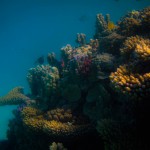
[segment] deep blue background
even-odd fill
[[[28,85],[26,79],[27,72],[29,68],[33,67],[34,62],[39,56],[44,55],[46,56],[48,52],[54,51],[59,59],[59,52],[61,47],[69,43],[73,45],[75,44],[76,33],[85,33],[88,39],[92,38],[95,30],[95,18],[97,13],[110,14],[113,21],[115,22],[122,16],[129,11],[136,9],[140,9],[146,6],[150,6],[150,0],[143,0],[139,1],[133,0],[104,0],[106,1],[98,0],[0,0],[0,70],[0,94],[1,96],[7,93],[11,89],[16,86],[20,85],[24,87],[26,94],[29,90]],[[12,117],[11,110],[13,108],[7,107],[0,107],[0,139],[5,138],[5,133],[7,128],[8,118]]]

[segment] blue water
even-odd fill
[[[34,61],[42,55],[46,56],[48,52],[54,51],[59,59],[60,48],[65,45],[69,43],[70,44],[75,45],[76,34],[81,32],[86,34],[88,39],[92,38],[94,33],[95,25],[95,18],[97,13],[103,13],[104,15],[108,13],[111,15],[111,19],[115,22],[122,16],[129,11],[143,8],[150,5],[150,0],[143,0],[139,1],[133,0],[107,0],[103,1],[97,0],[0,0],[0,67],[1,68],[0,75],[0,96],[5,94],[14,87],[20,85],[25,88],[25,93],[29,93],[29,88],[26,79],[27,72],[29,68],[33,67]],[[0,139],[6,139],[6,132],[9,119],[13,117],[11,112],[16,106],[4,106],[0,108]]]

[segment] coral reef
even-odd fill
[[[24,95],[23,88],[24,87],[17,87],[13,89],[6,95],[1,97],[0,98],[0,105],[14,105],[18,104],[27,103],[27,102],[30,98]]]
[[[133,37],[135,36],[127,38],[127,39],[123,44],[121,51],[122,56],[125,57],[126,62],[128,62],[128,64],[119,67],[116,72],[112,73],[110,76],[110,78],[112,82],[115,86],[115,88],[123,92],[124,93],[126,93],[132,97],[139,99],[149,96],[149,89],[150,71],[149,67],[147,67],[148,62],[149,64],[150,56],[150,41],[149,39],[145,39],[141,37],[137,36]],[[142,65],[145,68],[141,68]]]
[[[97,146],[96,150],[104,146],[104,150],[148,150],[149,142],[144,134],[148,135],[147,132],[149,129],[148,117],[150,104],[149,100],[150,92],[150,35],[150,9],[149,7],[139,11],[133,11],[129,13],[120,20],[117,25],[112,22],[108,13],[104,19],[103,14],[98,14],[96,20],[96,32],[93,39],[88,42],[85,39],[85,33],[77,34],[76,42],[78,43],[78,47],[73,47],[69,44],[61,49],[61,61],[57,60],[54,53],[49,53],[47,57],[48,64],[43,65],[39,65],[29,70],[27,77],[31,91],[30,97],[35,100],[27,99],[19,89],[12,91],[5,97],[0,98],[3,104],[12,104],[17,96],[21,99],[15,104],[27,102],[21,105],[14,112],[15,118],[10,120],[8,134],[8,138],[11,144],[15,144],[16,150],[26,150],[61,149],[68,149],[72,150],[83,149],[92,149]],[[7,101],[4,103],[1,99]],[[66,148],[62,147],[64,143]]]

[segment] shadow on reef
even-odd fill
[[[38,65],[30,69],[27,75],[27,80],[30,86],[31,92],[28,96],[23,94],[23,87],[16,87],[6,95],[0,98],[0,105],[13,104],[20,104],[18,108],[13,112],[15,116],[9,123],[9,128],[7,132],[7,136],[9,141],[9,145],[16,150],[67,150],[83,150],[94,149],[115,150],[149,150],[150,146],[148,138],[149,134],[149,125],[150,104],[149,100],[150,94],[150,13],[150,6],[142,10],[133,11],[122,17],[116,25],[110,20],[110,15],[103,16],[101,13],[96,16],[96,31],[94,37],[87,44],[86,35],[82,33],[78,33],[76,38],[77,46],[73,47],[68,44],[61,49],[61,61],[57,60],[54,53],[49,53],[47,57],[47,64],[42,65]]]

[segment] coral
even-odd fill
[[[49,150],[67,150],[63,145],[62,143],[56,143],[54,142],[50,145]]]
[[[56,67],[52,67],[48,65],[38,65],[37,67],[33,68],[30,69],[28,75],[27,74],[27,79],[29,83],[31,90],[32,94],[35,96],[43,97],[47,97],[51,95],[56,91],[58,79],[59,79],[59,72],[57,68]]]
[[[107,31],[107,23],[104,18],[102,14],[97,14],[96,19],[96,30],[94,38],[99,39],[99,38],[106,29]]]
[[[150,40],[148,39],[143,38],[139,36],[134,36],[127,38],[125,42],[123,44],[122,48],[120,49],[122,56],[126,58],[127,60],[131,59],[135,59],[150,60]]]
[[[92,126],[87,122],[84,122],[82,119],[82,122],[77,121],[80,120],[76,117],[72,115],[71,110],[67,110],[65,111],[62,109],[56,109],[48,111],[46,114],[41,112],[40,110],[30,107],[26,107],[22,110],[21,114],[23,123],[26,128],[32,131],[41,133],[45,134],[49,136],[61,138],[61,137],[65,137],[81,135],[89,132],[92,130]]]
[[[137,33],[138,33],[138,32],[140,25],[140,21],[133,18],[127,18],[125,17],[122,22],[119,23],[119,31],[121,31],[121,34],[128,36],[133,35]]]
[[[150,40],[148,39],[144,39],[146,40],[140,40],[142,41],[136,44],[135,53],[136,56],[134,56],[138,59],[146,61],[150,60]]]
[[[117,26],[110,20],[110,15],[108,14],[107,13],[105,19],[104,16],[101,14],[97,14],[96,19],[96,32],[94,36],[95,39],[101,39],[103,37],[107,36],[112,33],[113,30],[116,29]]]
[[[96,70],[97,78],[100,79],[105,79],[109,77],[110,73],[114,70],[115,66],[115,60],[114,56],[108,53],[104,53],[96,55],[96,57],[92,59],[93,69],[95,66]]]
[[[141,18],[142,30],[145,34],[146,33],[150,30],[150,7],[148,7],[144,9],[140,12],[141,16]]]
[[[78,74],[86,76],[90,73],[92,61],[90,57],[91,56],[84,56],[80,55],[82,56],[78,56],[76,61],[77,65],[76,71],[77,73]]]
[[[39,65],[29,70],[27,77],[31,91],[30,97],[35,100],[27,99],[20,90],[15,90],[4,97],[0,98],[0,102],[7,104],[15,99],[16,104],[24,102],[26,103],[19,106],[15,112],[15,118],[9,122],[9,126],[8,137],[12,144],[15,143],[15,149],[22,150],[26,150],[60,149],[66,149],[59,142],[63,143],[69,149],[94,149],[87,146],[91,142],[97,145],[101,143],[97,135],[96,128],[105,145],[105,149],[118,150],[125,150],[142,149],[143,145],[145,146],[145,137],[143,131],[146,132],[149,127],[147,120],[149,112],[150,78],[150,42],[149,38],[150,20],[150,6],[140,11],[133,11],[129,13],[121,19],[117,27],[110,19],[109,13],[104,19],[103,14],[98,14],[96,20],[96,32],[93,39],[87,44],[83,33],[77,35],[76,41],[79,46],[73,47],[69,44],[61,49],[61,60],[57,61],[54,53],[49,53],[47,57],[48,65]],[[143,139],[142,142],[135,142],[138,138]],[[16,103],[16,97],[21,98]],[[6,101],[2,102],[2,98]],[[77,143],[77,147],[73,146]],[[142,146],[138,147],[141,143]],[[139,134],[139,129],[141,130]],[[57,143],[52,143],[54,141]],[[49,147],[50,142],[51,146]]]
[[[92,40],[94,39],[90,39],[90,43],[88,44],[92,47],[92,51],[93,53],[97,51],[99,47],[99,43],[98,39]]]
[[[23,118],[28,117],[26,118],[33,117],[34,117],[42,113],[41,112],[41,111],[35,108],[31,107],[27,107],[23,108],[23,110],[21,111],[21,115]]]
[[[24,95],[23,88],[21,87],[17,87],[13,89],[6,95],[1,97],[0,98],[0,105],[13,105],[25,103],[27,102],[27,100],[31,99],[29,98],[28,97]]]
[[[53,120],[51,121],[46,121],[44,122],[43,131],[50,136],[55,137],[60,137],[58,138],[65,137],[69,137],[80,136],[90,132],[92,128],[91,127],[89,124],[75,125],[69,122],[65,123],[59,122]]]
[[[80,45],[78,46],[82,46],[86,45],[86,35],[82,33],[77,33],[77,35],[76,42]]]
[[[143,34],[147,34],[147,32],[149,32],[150,21],[149,17],[150,19],[150,7],[148,7],[140,11],[136,11],[134,10],[130,12],[119,21],[118,26],[119,26],[117,31],[121,34],[127,36],[139,35]]]
[[[58,108],[56,109],[51,110],[46,113],[45,118],[49,121],[56,120],[54,121],[65,122],[72,122],[74,119],[72,113],[70,109],[66,110]]]
[[[65,66],[72,57],[73,53],[73,49],[70,44],[67,44],[67,45],[61,48],[61,56],[64,62],[64,64]]]
[[[141,74],[137,73],[132,73],[132,70],[130,70],[132,67],[124,65],[125,66],[119,66],[121,67],[117,68],[117,71],[113,73],[111,73],[110,78],[111,82],[114,84],[115,88],[123,93],[125,93],[129,95],[129,96],[137,99],[141,99],[149,96],[150,92],[150,83],[149,85],[150,79],[150,75],[149,71],[148,73]]]
[[[115,32],[113,32],[107,36],[104,37],[99,40],[99,51],[100,53],[105,52],[103,53],[108,53],[116,55],[120,55],[120,48],[125,38],[125,37]]]
[[[51,52],[53,53],[48,53],[47,60],[48,64],[53,67],[58,67],[59,65],[59,63],[56,58],[55,53]]]

